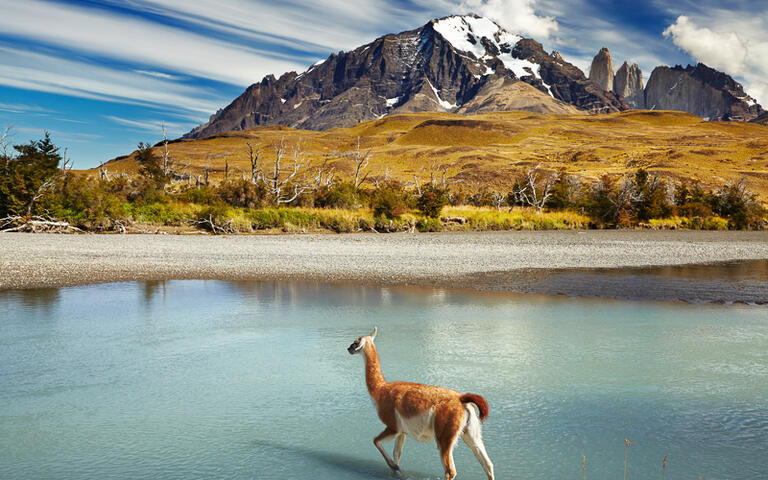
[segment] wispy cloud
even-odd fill
[[[201,113],[210,113],[227,100],[216,96],[202,88],[183,85],[161,79],[151,78],[135,73],[95,65],[81,61],[66,60],[52,56],[0,46],[0,63],[3,67],[0,71],[0,85],[48,92],[89,99],[154,106],[168,106]]]
[[[138,69],[133,72],[152,77],[176,81],[182,78],[180,76],[172,75],[165,73],[161,72],[142,70]]]
[[[12,113],[53,113],[52,111],[36,105],[16,104],[0,103],[0,111]]]
[[[70,132],[58,130],[45,129],[32,127],[16,127],[15,130],[21,133],[25,133],[40,137],[46,132],[52,135],[57,140],[64,140],[68,142],[85,143],[102,138],[102,135],[79,132]]]
[[[176,136],[188,131],[194,124],[185,124],[173,122],[163,122],[165,121],[155,119],[151,120],[133,120],[110,115],[108,116],[104,116],[104,118],[123,126],[129,127],[134,130],[150,132],[159,135],[164,125],[169,136]]]
[[[285,0],[278,2],[267,0],[232,0],[217,2],[202,0],[108,0],[108,3],[187,22],[226,34],[317,54],[321,58],[334,51],[356,47],[383,33],[388,33],[400,27],[410,28],[421,22],[417,10],[427,11],[431,9],[416,2],[406,8],[388,0],[359,0],[352,2],[345,0]]]
[[[87,8],[40,0],[24,0],[5,7],[0,18],[0,29],[4,34],[17,36],[67,49],[158,68],[163,71],[177,72],[239,85],[246,86],[269,73],[279,73],[301,67],[302,63],[275,52],[261,51],[238,44],[219,40],[182,29],[130,16],[117,14],[107,10]]]

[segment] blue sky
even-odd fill
[[[591,57],[603,46],[610,47],[616,69],[625,59],[640,64],[646,81],[654,65],[702,62],[730,73],[744,84],[749,94],[768,104],[768,3],[764,0],[702,1],[542,0],[293,0],[281,1],[241,0],[0,0],[0,126],[12,125],[15,143],[24,143],[48,130],[78,168],[89,168],[118,155],[131,152],[139,141],[158,142],[163,121],[170,137],[179,137],[266,75],[304,69],[333,52],[354,48],[383,34],[415,28],[436,17],[471,11],[494,19],[509,30],[539,40],[547,50],[556,49],[575,65],[587,70]]]

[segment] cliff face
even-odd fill
[[[628,108],[627,104],[611,91],[604,91],[588,80],[580,70],[566,61],[557,53],[548,54],[538,42],[510,33],[488,19],[472,15],[435,19],[418,29],[384,36],[354,50],[331,55],[302,73],[289,72],[278,78],[270,75],[250,87],[229,105],[213,115],[207,123],[192,130],[184,137],[197,138],[233,130],[241,130],[260,125],[279,124],[298,128],[318,130],[351,125],[392,113],[424,111],[458,111],[464,106],[476,113],[495,108],[526,106],[531,110],[543,112],[582,110],[590,112],[615,112]],[[512,87],[518,81],[527,82],[533,89]]]
[[[601,88],[607,91],[613,91],[614,73],[610,51],[607,47],[603,47],[593,59],[590,67],[589,78],[591,80],[598,84]]]
[[[629,107],[624,100],[611,91],[606,91],[585,76],[579,68],[565,61],[557,51],[547,54],[541,44],[532,39],[522,39],[515,46],[512,52],[516,58],[524,58],[537,65],[540,79],[523,77],[524,80],[546,92],[550,92],[553,97],[591,113],[609,113],[628,109]]]
[[[631,66],[625,61],[616,73],[613,84],[613,89],[616,94],[622,95],[631,108],[641,109],[645,107],[642,73],[638,65],[634,62]]]
[[[695,66],[690,65],[685,68],[678,66],[672,68],[661,66],[654,69],[645,89],[645,107],[651,109],[688,111],[708,120],[721,120],[750,121],[765,112],[759,104],[745,93],[742,86],[728,75],[700,63]]]

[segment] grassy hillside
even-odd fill
[[[368,178],[392,178],[412,182],[415,174],[421,183],[429,180],[431,170],[441,177],[443,167],[452,187],[472,191],[508,188],[516,174],[540,163],[544,169],[565,169],[569,174],[595,180],[604,173],[619,174],[642,167],[658,175],[678,179],[695,179],[712,188],[741,177],[747,178],[750,189],[768,199],[768,127],[753,123],[708,122],[688,113],[661,111],[628,111],[620,113],[601,115],[556,114],[544,115],[525,112],[505,112],[467,116],[433,112],[396,115],[346,128],[323,131],[303,131],[282,127],[263,127],[196,140],[182,140],[171,143],[168,148],[176,170],[200,175],[208,165],[212,181],[221,180],[227,162],[230,174],[239,176],[241,171],[250,171],[246,143],[258,144],[262,151],[261,160],[267,170],[275,158],[274,146],[283,138],[290,150],[299,142],[309,164],[315,166],[326,160],[341,177],[353,174],[353,162],[344,152],[352,151],[359,136],[362,148],[372,150]],[[107,163],[109,173],[135,173],[138,168],[133,154]]]

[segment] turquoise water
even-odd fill
[[[485,442],[499,479],[582,479],[582,456],[586,456],[587,479],[623,478],[625,439],[629,439],[628,478],[660,478],[664,456],[669,454],[666,479],[751,479],[768,477],[768,311],[765,307],[662,304],[583,300],[437,290],[326,286],[312,284],[176,281],[164,283],[124,283],[60,289],[0,292],[0,479],[183,479],[206,478],[344,479],[393,478],[371,441],[382,429],[364,386],[362,358],[345,352],[352,340],[378,326],[377,345],[387,379],[421,381],[485,395],[492,411],[484,427]],[[404,471],[413,479],[442,477],[442,468],[434,445],[407,440],[402,462]],[[460,479],[484,479],[481,468],[464,443],[458,443],[455,458]]]

